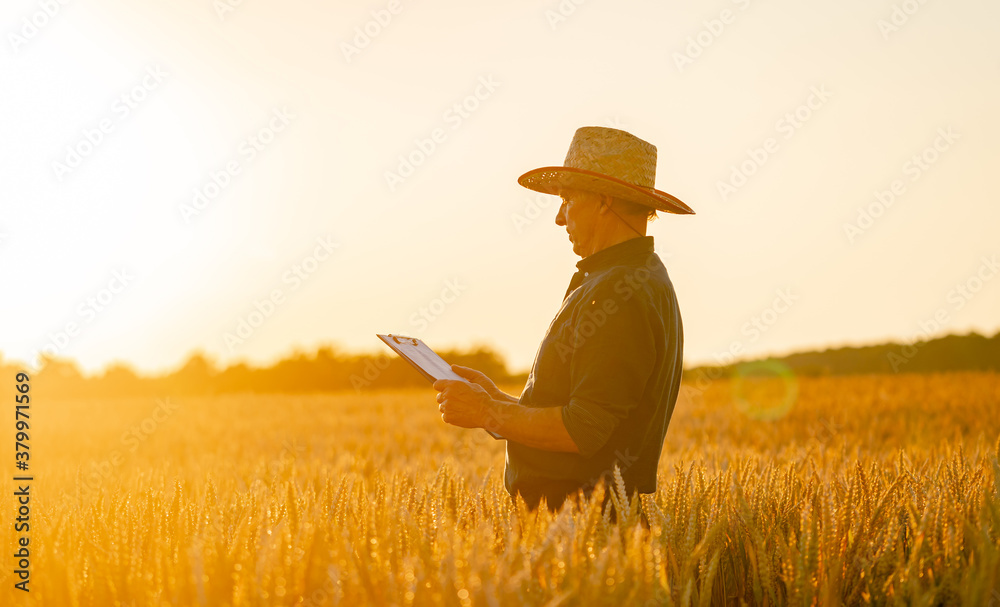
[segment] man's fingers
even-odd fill
[[[439,402],[449,398],[459,398],[468,397],[474,393],[472,386],[475,384],[455,380],[455,381],[439,391]]]
[[[432,385],[433,389],[439,392],[445,391],[449,388],[466,387],[470,384],[466,380],[445,379],[441,379],[435,381]]]
[[[464,394],[463,389],[466,387],[462,384],[447,387],[440,390],[436,398],[439,403],[451,397],[455,397]]]
[[[473,379],[478,378],[483,374],[476,370],[466,367],[455,364],[452,365],[452,370],[459,375],[468,379]]]

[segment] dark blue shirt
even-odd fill
[[[519,404],[528,407],[562,407],[562,419],[580,454],[538,450],[508,440],[504,483],[512,496],[519,492],[533,507],[543,495],[550,506],[557,507],[567,495],[581,488],[589,492],[602,476],[610,478],[616,463],[620,469],[628,492],[654,493],[658,461],[681,381],[683,340],[682,321],[674,289],[650,236],[633,238],[602,250],[579,261],[559,311],[549,327],[538,350]]]

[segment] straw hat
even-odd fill
[[[552,166],[535,169],[520,176],[518,182],[524,187],[542,193],[559,195],[562,189],[575,189],[606,194],[654,208],[661,211],[678,214],[694,214],[693,210],[676,197],[654,188],[657,151],[655,146],[625,131],[604,127],[581,127],[575,134],[562,167]]]

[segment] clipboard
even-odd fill
[[[442,358],[422,341],[417,338],[388,334],[375,334],[397,354],[412,366],[429,381],[433,383],[439,379],[448,379],[469,382],[451,370],[449,363]],[[501,436],[485,428],[483,429],[495,439],[500,440]]]

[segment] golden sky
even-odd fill
[[[0,350],[7,359],[27,360],[43,347],[76,359],[89,371],[121,359],[146,372],[173,368],[197,348],[226,363],[243,358],[257,363],[331,341],[348,350],[383,351],[375,332],[417,335],[436,348],[493,343],[516,370],[528,368],[578,261],[562,228],[555,226],[556,200],[518,187],[515,177],[536,166],[560,164],[577,126],[600,125],[624,128],[659,147],[657,186],[687,201],[697,216],[662,216],[648,227],[676,287],[685,325],[686,361],[713,362],[733,347],[744,356],[973,330],[993,334],[1000,326],[1000,215],[994,177],[1000,156],[1000,43],[995,34],[1000,5],[988,0],[809,3],[788,0],[670,3],[647,1],[457,2],[278,2],[218,0],[44,2],[9,0],[2,9],[3,143],[0,149],[0,277],[4,289]]]

